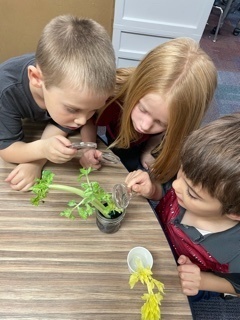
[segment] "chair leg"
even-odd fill
[[[220,10],[221,14],[220,15],[218,24],[216,28],[216,31],[214,37],[213,42],[216,42],[218,33],[220,28],[221,28],[223,24],[225,19],[229,13],[232,5],[233,4],[235,0],[226,0],[225,3],[226,5],[224,9],[222,7],[218,6],[212,6]]]
[[[215,30],[214,39],[213,37],[213,42],[216,42],[218,33],[221,25],[222,23],[223,11],[222,7],[218,6],[215,6],[213,7],[219,10],[220,10],[220,15],[216,29],[217,30],[213,29]]]

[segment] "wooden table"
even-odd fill
[[[137,284],[134,289],[130,289],[128,282],[129,276],[126,260],[129,250],[135,246],[143,246],[150,250],[154,260],[153,271],[154,277],[165,284],[165,296],[161,307],[162,319],[177,320],[175,319],[187,320],[192,318],[187,298],[181,292],[175,262],[168,244],[159,224],[147,201],[140,197],[133,198],[128,208],[125,219],[119,231],[114,234],[105,234],[99,231],[96,225],[95,216],[90,217],[86,222],[79,219],[73,221],[59,216],[59,212],[64,209],[67,202],[73,198],[70,194],[52,190],[45,203],[36,208],[29,202],[32,195],[28,192],[20,192],[12,191],[4,180],[14,165],[0,161],[0,319],[43,320],[140,320],[141,296],[146,290],[141,284]],[[110,191],[113,185],[124,181],[127,171],[121,164],[113,166],[105,166],[99,171],[92,173],[92,177],[97,180]],[[47,164],[46,168],[51,169],[56,175],[54,182],[65,183],[74,186],[78,186],[77,177],[80,167],[75,159],[63,165]]]

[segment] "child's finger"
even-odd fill
[[[177,261],[180,265],[187,264],[192,264],[191,260],[186,256],[185,255],[181,255],[178,259]]]

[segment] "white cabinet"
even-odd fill
[[[113,44],[116,54],[118,67],[135,66],[149,50],[160,44],[173,38],[182,37],[190,37],[198,41],[200,40],[213,5],[214,0],[115,0],[115,5],[113,31]]]

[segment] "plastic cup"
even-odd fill
[[[153,264],[153,258],[151,253],[150,252],[150,251],[143,247],[135,247],[131,249],[128,254],[127,259],[128,268],[130,273],[133,273],[138,270],[137,269],[139,264],[145,268],[148,267],[152,268]]]

